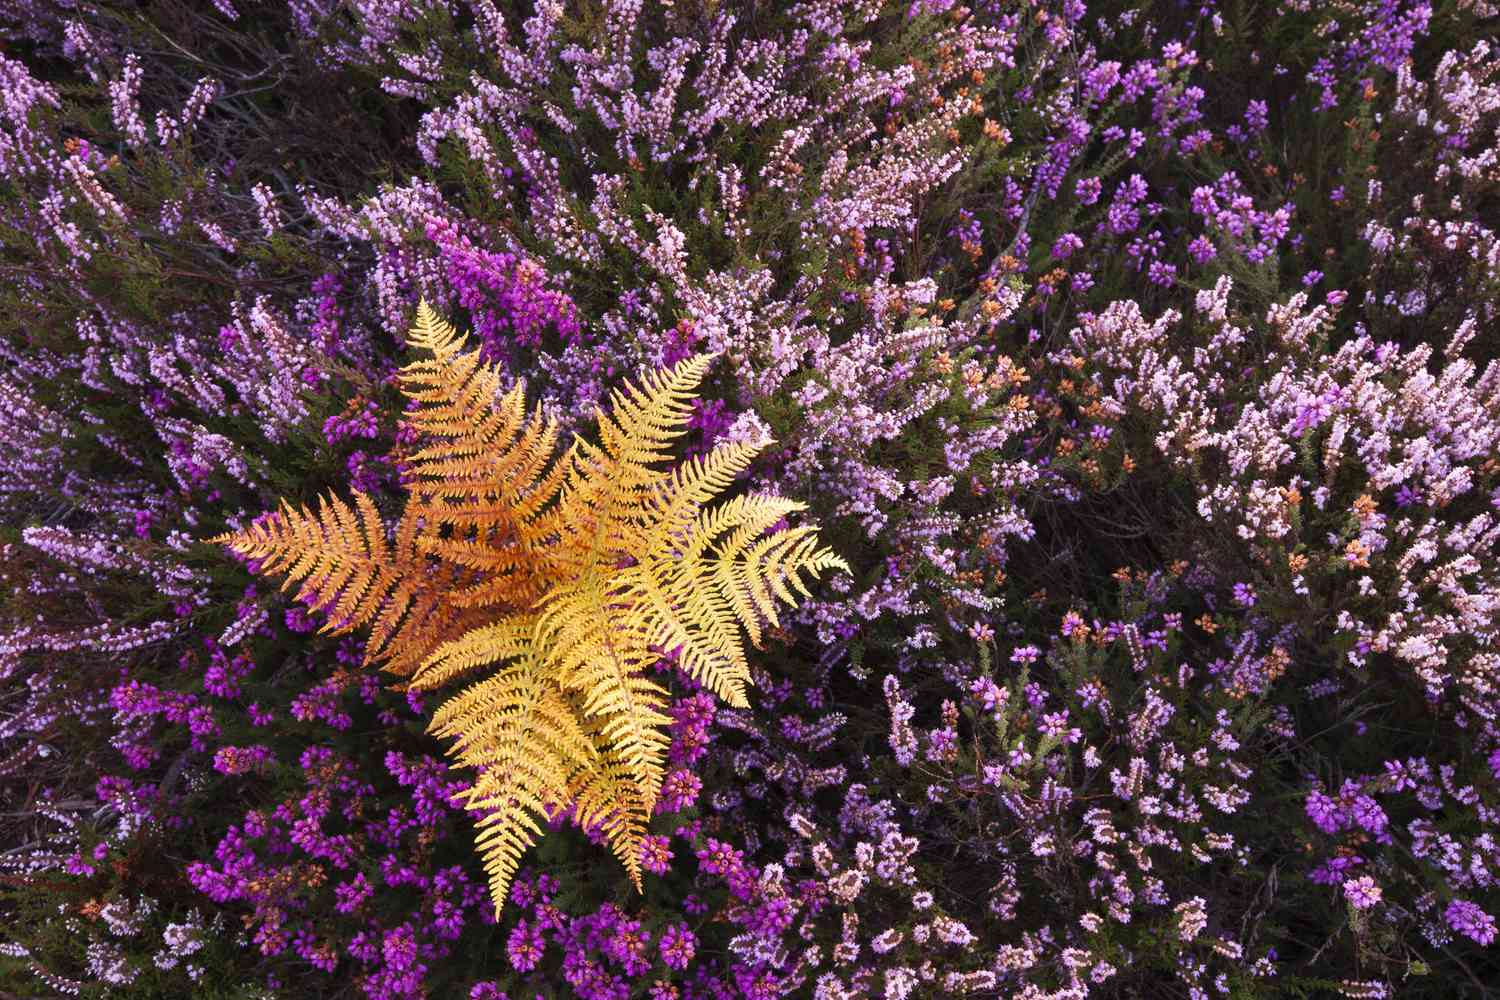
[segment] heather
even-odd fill
[[[1491,339],[1500,322],[1500,13],[1486,1],[1214,2],[499,3],[495,0],[54,4],[6,0],[0,22],[0,989],[18,996],[761,998],[1491,996],[1500,977],[1500,371]],[[558,808],[496,909],[462,793],[475,777],[428,728],[442,699],[366,664],[365,638],[208,540],[250,528],[278,504],[360,492],[394,522],[425,447],[399,383],[422,300],[466,331],[503,392],[517,388],[568,436],[597,440],[596,410],[638,374],[713,356],[673,458],[760,448],[729,492],[797,500],[842,561],[748,653],[748,706],[717,699],[667,645],[651,668],[664,701],[664,771],[633,885],[601,831]]]

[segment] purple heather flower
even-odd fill
[[[1454,900],[1448,904],[1444,914],[1445,921],[1455,931],[1463,934],[1482,946],[1488,946],[1496,939],[1496,920],[1474,903],[1463,900]]]
[[[540,961],[546,946],[546,941],[541,929],[523,919],[518,922],[511,932],[507,940],[507,955],[512,966],[519,972],[528,972],[535,968]]]
[[[1306,815],[1323,833],[1331,835],[1336,834],[1346,827],[1347,823],[1344,813],[1333,799],[1320,791],[1314,791],[1308,794],[1305,806]]]

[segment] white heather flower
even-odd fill
[[[1202,897],[1195,897],[1179,904],[1173,909],[1178,917],[1178,929],[1180,939],[1185,942],[1194,940],[1207,925],[1206,902]]]
[[[870,942],[871,949],[877,954],[884,954],[890,951],[900,944],[904,936],[902,932],[893,928],[881,933]]]

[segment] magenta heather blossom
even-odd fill
[[[644,870],[656,875],[662,875],[666,873],[669,867],[673,854],[670,847],[670,841],[668,837],[657,835],[648,835],[643,841],[641,853],[641,863]]]
[[[517,971],[526,972],[536,967],[542,956],[546,943],[541,929],[521,920],[512,930],[507,940],[506,952],[511,964]]]
[[[685,769],[678,769],[668,773],[663,782],[660,798],[656,810],[661,813],[677,812],[690,806],[697,801],[702,788],[702,781],[691,772]]]
[[[686,924],[679,923],[668,927],[661,935],[658,945],[658,950],[663,962],[668,968],[681,971],[687,968],[696,954],[697,942],[696,937]]]
[[[1444,911],[1444,918],[1448,926],[1482,946],[1488,946],[1495,940],[1497,933],[1495,919],[1476,905],[1466,900],[1455,900],[1450,902]]]
[[[579,341],[583,334],[576,307],[565,294],[553,288],[539,264],[516,254],[478,249],[452,224],[434,220],[427,227],[427,237],[438,245],[448,281],[454,289],[459,304],[473,315],[473,331],[482,343],[485,359],[495,361],[509,356],[510,350],[501,338],[509,333],[516,346],[538,348],[544,331],[553,330],[569,344]]]

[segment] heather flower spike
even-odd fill
[[[750,493],[710,508],[766,443],[728,443],[671,468],[671,444],[686,431],[695,387],[708,371],[711,356],[694,356],[612,394],[610,413],[599,413],[599,444],[578,439],[558,455],[556,426],[524,408],[524,386],[501,395],[499,375],[423,302],[408,341],[428,356],[402,369],[402,391],[418,404],[405,421],[428,440],[411,458],[412,484],[391,542],[370,496],[356,492],[353,506],[329,496],[317,512],[284,504],[272,519],[214,539],[300,587],[297,595],[328,610],[327,633],[369,628],[365,662],[407,677],[412,690],[435,689],[486,666],[494,668],[437,708],[429,731],[449,739],[455,762],[477,773],[464,798],[480,816],[478,840],[498,912],[523,853],[557,809],[570,808],[580,826],[601,831],[639,889],[646,828],[660,794],[669,739],[666,689],[645,675],[664,650],[675,650],[680,668],[730,704],[745,707],[750,676],[740,632],[759,644],[765,625],[778,625],[777,607],[810,595],[803,580],[847,565],[818,543],[813,526],[770,531],[804,503]]]

